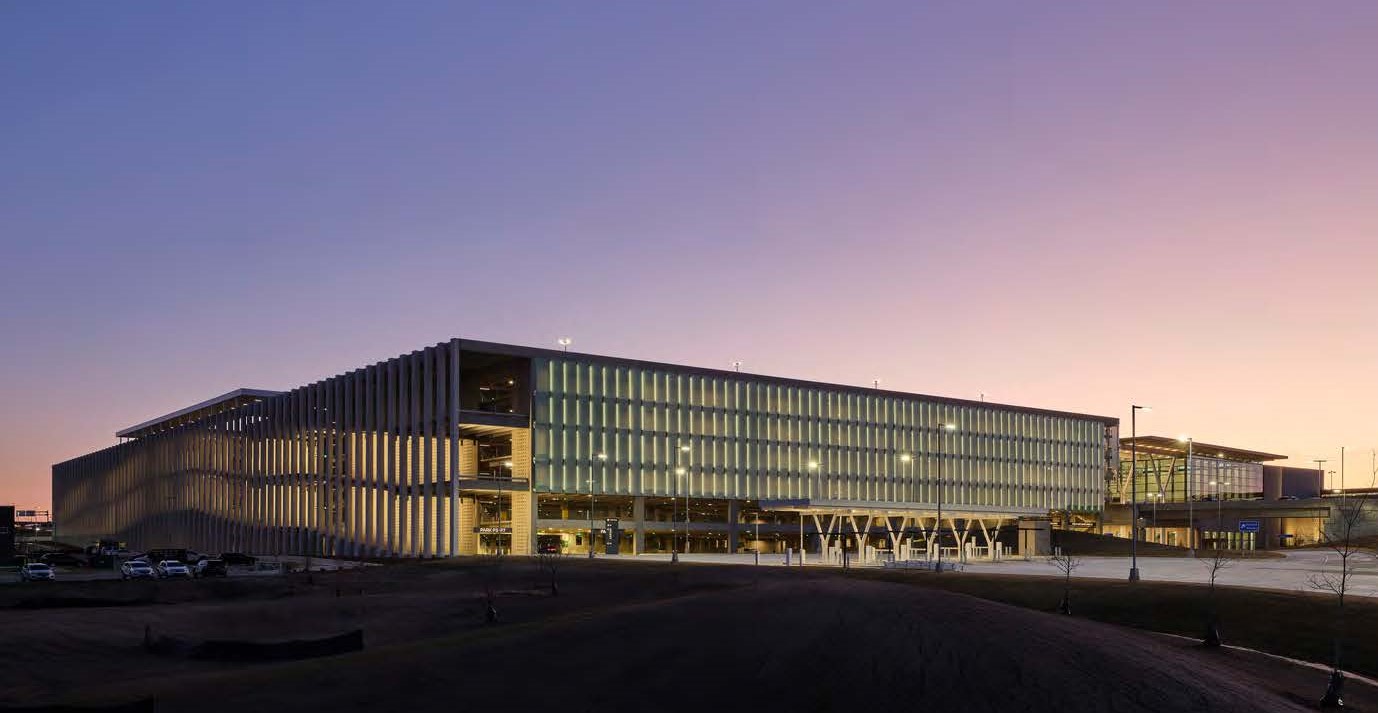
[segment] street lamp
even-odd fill
[[[1148,493],[1147,495],[1151,500],[1153,505],[1152,516],[1152,525],[1155,530],[1155,539],[1160,533],[1156,532],[1158,528],[1156,520],[1156,514],[1158,501],[1162,498],[1162,493]]]
[[[1185,464],[1185,494],[1188,506],[1188,544],[1190,556],[1195,557],[1195,539],[1193,505],[1193,501],[1192,462],[1194,441],[1192,437],[1183,435],[1178,440],[1187,444],[1187,454]]]
[[[671,562],[676,564],[679,560],[678,556],[677,515],[678,489],[679,479],[687,473],[687,469],[680,465],[685,454],[691,451],[690,446],[681,444],[677,449],[676,454],[675,480],[672,492],[672,555]],[[687,510],[689,505],[687,492],[686,495],[686,540],[688,536],[688,515]]]
[[[946,455],[946,438],[948,433],[955,431],[957,425],[953,423],[944,423],[942,427],[938,456],[937,487],[937,519],[935,523],[935,532],[937,543],[937,558],[934,569],[935,573],[940,573],[942,569],[942,547],[941,530],[942,508],[944,485],[944,463]]]
[[[569,347],[572,343],[572,339],[567,337],[562,337],[557,339],[557,343],[562,347],[562,351],[567,353]]]
[[[906,495],[908,502],[917,502],[916,484],[914,482],[914,459],[912,455],[908,453],[902,453],[899,457],[900,462],[909,465],[909,480],[908,491]],[[894,554],[898,555],[898,551]]]
[[[917,501],[914,491],[913,474],[914,476],[913,456],[908,453],[902,453],[899,457],[901,463],[907,464],[909,468],[909,486],[906,495],[906,499],[911,502]]]
[[[1220,549],[1219,544],[1220,538],[1226,534],[1223,524],[1223,497],[1221,491],[1221,486],[1229,486],[1229,483],[1219,480],[1212,480],[1209,484],[1215,486],[1215,496],[1217,503],[1217,524],[1216,549]]]
[[[800,566],[803,566],[804,560],[805,543],[804,534],[804,513],[802,510],[799,515],[800,541]],[[815,460],[811,460],[807,462],[807,469],[814,472],[816,477],[821,474],[821,466],[819,462]],[[812,499],[814,478],[810,478],[808,491],[810,502]],[[822,489],[820,482],[819,487],[820,493]]]
[[[1141,410],[1152,411],[1151,407],[1131,404],[1131,566],[1129,576],[1129,581],[1139,581],[1140,575],[1137,563],[1138,518],[1137,483],[1137,433],[1136,424],[1137,412]]]
[[[500,476],[497,480],[498,491],[497,492],[497,527],[498,531],[495,537],[500,555],[503,551],[502,542],[503,537],[501,531],[503,519],[502,514],[502,486],[503,480]],[[505,460],[503,466],[509,470],[507,474],[509,481],[512,476],[512,469],[515,463],[511,460]],[[511,544],[511,538],[509,533],[509,549]]]
[[[595,496],[594,491],[593,474],[591,468],[590,472],[589,483],[590,506],[589,515],[588,558],[592,560],[595,556],[594,549],[594,525],[593,521],[594,501]],[[602,462],[604,479],[606,481],[608,454],[601,452],[596,455],[596,458]]]

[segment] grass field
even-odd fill
[[[1225,642],[1288,657],[1329,664],[1337,620],[1336,597],[1317,593],[1299,593],[1221,586],[1216,589],[1215,602],[1220,614],[1220,626]],[[1206,585],[1073,579],[1070,586],[1073,616],[1135,628],[1199,638],[1203,635],[1211,607]],[[1063,591],[1063,580],[1053,577],[1027,577],[957,573],[946,575],[915,577],[907,573],[877,570],[853,570],[849,576],[900,582],[961,593],[1039,611],[1055,612]],[[1344,668],[1378,678],[1378,640],[1368,633],[1378,630],[1378,601],[1351,598],[1346,602]]]

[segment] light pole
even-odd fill
[[[1226,534],[1223,524],[1223,497],[1221,491],[1221,486],[1228,486],[1228,483],[1219,479],[1208,482],[1210,485],[1215,486],[1215,497],[1217,504],[1217,528],[1216,545],[1215,549],[1220,549],[1219,545],[1221,537]]]
[[[899,457],[901,462],[909,466],[909,483],[907,497],[909,502],[917,502],[918,498],[914,481],[914,458],[912,454],[908,453],[902,453]],[[901,530],[901,541],[903,538],[903,530]],[[898,551],[894,554],[898,556]]]
[[[941,530],[942,508],[944,485],[944,464],[947,450],[946,445],[948,433],[955,431],[957,425],[953,423],[943,423],[942,428],[938,456],[937,487],[937,519],[935,523],[935,535],[937,543],[936,551],[937,555],[934,571],[939,574],[942,570],[942,547]]]
[[[761,514],[758,510],[755,515],[753,522],[754,526],[754,537],[755,541],[754,564],[759,566],[759,557],[762,545],[759,536],[759,527],[761,519]]]
[[[557,339],[557,343],[562,347],[562,352],[567,353],[569,347],[572,343],[572,339],[565,337]]]
[[[810,460],[807,464],[808,470],[814,473],[814,477],[810,477],[808,490],[810,503],[812,501],[814,488],[813,489],[814,480],[821,476],[821,466],[819,462],[815,460]],[[805,543],[804,536],[804,514],[801,510],[800,517],[800,566],[803,566],[804,560]],[[822,552],[821,533],[820,531],[820,552]],[[822,492],[822,485],[820,481],[818,491]]]
[[[908,466],[909,470],[909,483],[906,495],[907,499],[911,502],[916,502],[917,500],[914,490],[913,476],[914,472],[913,459],[912,455],[908,453],[904,453],[899,456],[900,461]]]
[[[1152,511],[1152,518],[1153,528],[1155,531],[1155,538],[1160,534],[1157,531],[1158,528],[1156,520],[1156,514],[1158,501],[1162,498],[1162,493],[1147,493],[1148,497],[1152,499],[1153,508]]]
[[[1131,411],[1131,566],[1129,576],[1129,581],[1139,581],[1140,573],[1137,564],[1138,515],[1137,486],[1137,433],[1136,424],[1137,412],[1141,410],[1151,410],[1151,407],[1131,404]]]
[[[589,519],[588,559],[592,559],[595,557],[594,548],[594,525],[593,521],[594,501],[595,496],[592,470],[590,470],[589,487],[590,502]],[[604,479],[606,480],[607,468],[607,461],[608,457],[606,453],[601,452],[596,455],[598,460],[602,462]]]
[[[503,480],[500,476],[497,480],[498,489],[497,496],[497,521],[498,533],[494,536],[497,542],[499,554],[503,554],[504,550],[502,545],[503,539],[503,533],[501,532],[503,519],[502,514],[502,486]],[[512,469],[514,464],[512,460],[506,460],[503,465],[508,469],[508,479],[510,480],[512,476]],[[510,533],[508,545],[510,549]],[[511,526],[509,523],[509,530]]]
[[[679,479],[688,472],[682,464],[683,456],[691,450],[690,446],[681,444],[677,447],[676,456],[675,479],[672,494],[672,563],[676,563],[680,560],[678,556],[677,513],[678,491]],[[686,510],[688,507],[688,497],[686,493]],[[687,537],[687,516],[686,512],[686,539]]]
[[[1187,453],[1184,470],[1185,474],[1185,495],[1188,506],[1188,544],[1190,557],[1195,557],[1195,537],[1194,524],[1193,501],[1192,463],[1194,441],[1192,437],[1185,435],[1179,438],[1179,442],[1184,441],[1187,445]]]

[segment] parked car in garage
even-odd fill
[[[85,559],[69,553],[49,553],[41,556],[40,561],[52,567],[82,567],[88,565]]]
[[[219,559],[202,559],[195,564],[192,570],[194,577],[224,577],[228,575],[228,570],[224,561]]]
[[[235,552],[225,552],[220,555],[219,559],[229,566],[252,566],[256,563],[256,558],[246,554]]]
[[[156,570],[159,578],[167,578],[180,577],[191,578],[192,574],[188,566],[181,562],[176,560],[163,560],[158,563]]]
[[[148,562],[141,560],[128,560],[121,567],[121,577],[126,580],[131,579],[156,579],[158,575],[152,566]]]
[[[48,564],[40,562],[31,562],[23,565],[20,569],[20,577],[21,581],[54,581],[56,577],[54,570]]]

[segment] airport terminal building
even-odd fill
[[[1118,420],[1113,418],[459,339],[453,340],[284,392],[241,389],[118,432],[120,444],[53,466],[55,538],[75,545],[111,536],[136,549],[171,545],[214,551],[349,557],[432,557],[508,551],[728,552],[806,547],[829,558],[845,549],[861,557],[931,555],[936,547],[979,558],[1020,549],[1018,527],[1069,511],[1100,519],[1110,482],[1119,470]]]

